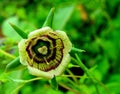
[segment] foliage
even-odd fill
[[[0,62],[0,94],[27,94],[25,93],[34,94],[92,94],[104,94],[120,94],[120,63],[119,64],[120,58],[120,39],[119,41],[120,33],[120,24],[119,26],[120,18],[120,1],[118,0],[108,1],[110,0],[76,0],[72,1],[64,0],[40,0],[42,1],[36,0],[1,0],[0,3]],[[55,7],[55,12],[52,25],[53,29],[58,29],[66,31],[73,44],[74,48],[75,47],[86,50],[81,52],[75,51],[71,51],[71,57],[72,59],[69,65],[64,74],[59,77],[56,77],[50,81],[33,76],[29,74],[27,69],[22,67],[16,68],[15,67],[7,72],[5,72],[6,68],[6,65],[10,63],[14,58],[18,57],[18,50],[17,45],[21,38],[12,28],[9,23],[12,23],[20,27],[26,34],[38,28],[42,27],[43,24],[48,14],[51,7]],[[79,63],[82,62],[87,68],[85,71]],[[97,88],[98,92],[94,89]]]

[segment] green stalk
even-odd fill
[[[78,83],[77,79],[73,73],[68,69],[67,70],[67,71],[71,76],[73,80],[74,80],[76,84]]]
[[[97,94],[101,94],[100,93],[97,86],[95,81],[92,75],[89,71],[87,67],[84,65],[76,53],[75,55],[78,61],[77,64],[78,62],[78,64],[83,70],[91,80],[94,85],[96,89]]]
[[[28,36],[25,32],[15,25],[11,23],[10,24],[15,31],[24,39],[27,39]]]
[[[15,59],[16,57],[8,53],[1,49],[0,48],[0,53],[12,59]]]
[[[54,15],[54,12],[55,8],[51,8],[51,9],[44,23],[42,27],[48,26],[52,28],[52,24]]]

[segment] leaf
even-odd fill
[[[81,52],[79,53],[84,52],[85,52],[85,50],[79,49],[74,47],[73,46],[71,50],[75,52]]]
[[[112,82],[114,83],[109,83],[105,86],[107,86],[109,91],[110,91],[110,94],[120,94],[120,88],[119,90],[120,86],[120,82]],[[100,88],[101,94],[108,94],[102,87]]]
[[[18,27],[15,25],[11,23],[10,24],[12,27],[22,38],[27,39],[27,37],[28,35]]]
[[[54,12],[55,8],[51,8],[51,9],[44,23],[42,27],[43,27],[47,26],[52,27],[53,18],[54,16]]]
[[[120,84],[120,74],[112,74],[109,78],[108,82],[119,82]]]
[[[19,57],[18,57],[12,61],[8,64],[7,65],[5,71],[6,72],[8,72],[20,69],[20,68],[24,68],[24,66],[22,66],[20,62]]]
[[[119,89],[120,87],[120,83],[118,82],[113,82],[115,83],[111,83],[107,85],[110,91],[114,93],[115,94],[120,94],[120,89]]]
[[[74,5],[68,5],[63,7],[62,7],[57,10],[54,16],[53,24],[53,28],[58,30],[59,28],[60,30],[64,28],[64,27],[67,23],[74,9]]]
[[[2,31],[5,36],[16,41],[22,40],[21,39],[21,38],[12,28],[9,23],[10,22],[16,24],[17,26],[19,22],[17,17],[12,17],[8,19],[3,22],[2,27]]]
[[[53,89],[58,90],[58,84],[56,80],[56,79],[55,75],[53,79],[52,77],[50,84]]]

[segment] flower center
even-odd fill
[[[32,39],[32,41],[31,41],[26,49],[31,60],[35,62],[28,61],[30,62],[28,62],[29,64],[30,65],[40,70],[44,71],[48,71],[56,68],[61,62],[63,58],[63,53],[64,45],[62,39],[61,39],[56,35],[57,36],[48,35],[50,36],[44,35],[45,36],[41,36],[37,38]]]
[[[47,54],[48,50],[49,49],[45,46],[43,46],[37,49],[40,54],[45,55]]]

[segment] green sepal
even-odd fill
[[[73,46],[71,50],[75,52],[81,52],[79,53],[83,52],[87,52],[85,50],[79,49],[74,47]]]
[[[51,87],[55,90],[58,90],[58,85],[55,75],[50,81],[50,83]]]
[[[7,64],[5,71],[5,72],[9,72],[21,69],[21,68],[25,68],[25,67],[21,65],[20,60],[20,58],[18,57],[12,61],[11,62]]]
[[[51,9],[44,23],[42,27],[48,26],[52,28],[52,24],[54,15],[54,12],[55,8],[51,8]]]
[[[9,23],[12,27],[23,39],[27,39],[28,36],[25,32],[15,25],[11,23]]]

